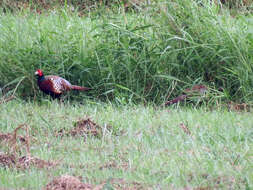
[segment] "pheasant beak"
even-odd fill
[[[36,70],[35,75],[39,75],[39,72],[37,71]]]

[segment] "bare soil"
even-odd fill
[[[81,182],[79,178],[73,176],[65,175],[63,176],[58,177],[54,178],[51,182],[49,182],[43,190],[92,190],[94,189],[92,185],[90,184],[85,184]]]
[[[135,182],[127,183],[124,179],[118,178],[119,179],[113,178],[108,180],[101,183],[102,184],[96,185],[88,184],[81,182],[81,180],[77,177],[66,175],[65,175],[58,177],[54,178],[51,182],[49,182],[43,190],[99,190],[106,189],[125,190],[142,190],[146,189],[148,190],[149,188],[143,186],[139,183]]]
[[[89,118],[85,119],[81,119],[74,123],[74,128],[73,128],[69,130],[64,129],[60,129],[60,130],[56,132],[56,136],[73,136],[71,137],[80,136],[85,137],[88,135],[96,137],[101,137],[103,132],[103,128],[97,124]],[[109,130],[112,128],[109,126],[107,126],[107,130]]]
[[[0,142],[2,142],[2,146],[4,146],[6,150],[6,153],[2,152],[0,152],[0,166],[4,167],[20,169],[27,169],[31,167],[35,167],[40,169],[43,168],[50,168],[55,166],[59,164],[56,162],[45,161],[35,157],[31,156],[30,151],[30,140],[29,131],[30,127],[26,124],[22,124],[17,127],[13,132],[9,133],[0,133]],[[21,129],[25,130],[27,136],[23,136],[17,135],[18,130],[22,130]],[[21,155],[21,149],[23,149],[23,147],[26,151],[26,155]],[[18,138],[22,143],[22,145],[18,146],[18,142],[17,144]]]

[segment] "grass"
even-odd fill
[[[119,106],[108,104],[60,104],[56,102],[43,101],[39,103],[33,102],[29,103],[14,101],[0,105],[0,124],[1,132],[11,132],[19,125],[26,122],[31,128],[31,134],[35,140],[31,144],[31,154],[41,159],[53,161],[60,160],[60,166],[49,170],[32,168],[21,171],[0,167],[0,187],[4,188],[27,189],[42,189],[53,177],[65,174],[84,177],[82,181],[93,184],[99,184],[104,181],[114,178],[122,178],[129,183],[136,182],[140,183],[144,189],[150,188],[155,189],[175,189],[187,187],[196,188],[205,187],[221,189],[253,189],[253,166],[252,162],[253,150],[253,133],[251,113],[239,113],[222,110],[209,111],[204,109],[167,109],[150,106],[133,105]],[[104,133],[102,138],[88,137],[85,142],[82,137],[55,137],[54,132],[62,128],[71,129],[75,121],[87,116],[103,127],[107,124],[113,126],[113,133]],[[180,126],[181,122],[188,128],[191,134],[187,134]],[[116,163],[116,166],[105,166],[112,162]],[[1,150],[5,145],[1,144]]]
[[[224,101],[251,102],[253,97],[252,92],[253,79],[252,66],[252,19],[252,13],[231,15],[230,10],[205,2],[181,0],[176,2],[170,1],[155,1],[141,11],[125,12],[121,6],[110,9],[103,8],[80,15],[77,11],[66,8],[49,10],[39,14],[27,9],[15,12],[1,12],[0,23],[0,76],[1,80],[0,85],[4,93],[10,93],[20,81],[16,94],[25,99],[36,96],[40,96],[33,73],[35,69],[40,68],[47,74],[57,74],[79,85],[90,86],[94,88],[90,95],[101,100],[114,100],[122,102],[149,102],[162,103],[170,93],[172,98],[181,94],[182,90],[195,84],[204,84],[215,90],[224,88]],[[81,101],[85,96],[71,96]]]
[[[5,7],[0,10],[0,97],[14,93],[26,101],[18,99],[5,103],[0,103],[0,133],[12,132],[17,126],[24,123],[30,126],[31,144],[30,149],[31,155],[44,160],[59,161],[59,165],[51,169],[40,169],[33,167],[23,170],[0,167],[0,188],[25,189],[40,189],[55,177],[65,174],[82,177],[83,182],[94,184],[108,183],[106,189],[112,189],[113,179],[123,179],[131,187],[138,184],[144,189],[206,189],[253,189],[253,133],[251,113],[241,112],[230,112],[224,109],[210,110],[203,106],[198,109],[185,107],[177,109],[153,106],[163,103],[169,94],[170,98],[181,94],[183,89],[199,84],[205,84],[210,90],[208,102],[234,101],[252,103],[253,99],[252,87],[253,83],[252,55],[252,43],[253,17],[248,5],[249,1],[227,1],[232,10],[208,1],[168,1],[160,0],[151,2],[148,6],[126,12],[122,3],[108,8],[96,2],[93,8],[82,11],[67,6],[68,1],[60,1],[64,7],[57,7],[52,0],[52,8],[48,8],[48,4],[36,4],[24,1],[15,5],[19,8],[10,9],[14,2],[6,0]],[[38,89],[33,72],[39,67],[47,74],[60,75],[75,84],[92,87],[93,91],[88,94],[73,93],[65,104],[43,99]],[[76,121],[84,117],[89,117],[104,129],[102,138],[90,136],[86,138],[66,136],[57,138],[54,133],[62,129],[71,129]],[[10,152],[9,145],[0,142],[0,152]],[[21,148],[16,154],[22,156],[26,154],[26,150]],[[112,131],[104,130],[107,125],[112,126]],[[30,9],[18,9],[27,5]],[[223,92],[219,92],[218,88],[223,88]],[[102,100],[108,103],[96,103]],[[80,4],[80,0],[72,2]],[[237,6],[240,10],[234,11]]]

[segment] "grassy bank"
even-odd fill
[[[2,133],[11,132],[19,125],[25,123],[30,126],[30,149],[31,155],[47,161],[59,161],[59,165],[50,169],[39,169],[32,166],[28,169],[19,170],[0,167],[0,188],[31,189],[40,189],[55,177],[65,174],[82,177],[84,183],[99,184],[107,180],[108,189],[112,184],[111,180],[122,179],[131,187],[137,184],[144,189],[177,189],[186,187],[190,188],[231,189],[253,189],[252,140],[252,117],[247,113],[233,113],[222,110],[210,112],[203,110],[186,109],[178,110],[156,109],[152,107],[134,106],[117,107],[110,105],[65,105],[54,102],[44,102],[40,105],[13,101],[6,104],[0,104],[0,124]],[[104,129],[103,136],[99,138],[91,136],[86,138],[69,136],[55,137],[55,133],[61,129],[68,130],[73,128],[76,121],[84,117],[89,117]],[[0,143],[1,150],[8,150],[8,143]],[[21,148],[17,155],[22,156],[26,154],[26,150]],[[112,125],[111,132],[104,128]],[[24,131],[20,130],[19,135],[25,135]]]
[[[204,3],[200,4],[196,1],[188,1],[184,0],[176,2],[161,1],[153,4],[139,12],[125,12],[123,8],[111,9],[103,8],[99,11],[86,13],[80,17],[79,13],[66,8],[53,10],[39,14],[26,10],[15,12],[1,12],[0,23],[0,86],[6,92],[14,89],[18,83],[17,93],[24,98],[40,96],[33,73],[35,69],[40,68],[44,70],[46,74],[56,74],[64,77],[74,83],[95,88],[89,95],[94,98],[116,100],[122,102],[140,102],[153,101],[157,103],[163,102],[169,94],[173,97],[181,93],[184,88],[197,84],[202,83],[215,90],[223,88],[223,100],[232,100],[240,102],[253,101],[252,91],[253,81],[252,64],[253,58],[252,15],[231,17],[229,10],[220,8],[214,4]],[[79,99],[83,98],[82,94],[78,94]]]

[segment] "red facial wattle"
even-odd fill
[[[38,68],[37,72],[39,76],[43,76],[43,72],[39,69]]]

